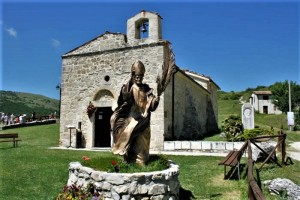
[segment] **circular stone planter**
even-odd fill
[[[97,191],[102,194],[105,200],[153,200],[175,200],[179,199],[179,192],[180,184],[178,179],[179,171],[179,166],[171,161],[170,161],[170,167],[166,170],[150,172],[130,173],[111,173],[100,171],[93,170],[92,168],[82,166],[79,162],[71,162],[69,165],[69,177],[67,185],[69,186],[74,185],[84,188],[91,184],[92,184]]]

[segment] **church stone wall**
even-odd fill
[[[92,41],[93,45],[89,45],[84,49],[85,45],[63,56],[63,61],[62,65],[63,73],[62,77],[61,120],[60,130],[61,134],[60,143],[61,146],[69,146],[69,141],[70,133],[66,126],[70,125],[77,127],[78,122],[81,122],[81,128],[84,140],[85,146],[89,148],[93,147],[94,129],[94,116],[88,117],[86,110],[90,101],[96,106],[109,106],[116,107],[116,103],[120,89],[130,78],[131,70],[131,66],[135,60],[140,60],[144,63],[146,70],[144,82],[148,84],[153,88],[156,87],[155,81],[163,63],[165,43],[156,43],[152,45],[147,45],[136,47],[132,47],[122,48],[125,46],[119,41],[119,37],[111,37],[107,43],[117,44],[119,42],[121,48],[107,51],[97,51],[93,48],[98,42],[100,46],[103,40],[99,39]],[[158,109],[152,115],[151,128],[152,134],[151,149],[159,149],[163,148],[163,132],[164,128],[163,121],[163,95]],[[107,90],[112,95],[103,95],[99,99],[99,91]],[[72,146],[75,147],[75,139],[74,137],[76,129],[72,130]],[[100,37],[106,37],[104,35]]]
[[[174,135],[176,139],[183,140],[196,140],[204,136],[207,132],[206,126],[207,118],[207,99],[209,94],[206,90],[190,79],[188,78],[180,72],[176,72],[174,79],[175,81],[174,90],[175,107],[174,114]]]
[[[215,133],[218,129],[217,119],[217,99],[216,88],[213,88],[212,93],[210,93],[206,90],[180,72],[176,72],[172,78],[164,93],[164,141],[177,140],[196,140],[208,135],[211,133]],[[172,133],[172,123],[174,127],[174,133]],[[171,106],[174,100],[174,108]],[[174,111],[174,120],[172,116]]]
[[[173,75],[172,78],[166,89],[164,93],[164,119],[165,123],[164,130],[164,139],[167,140],[172,140],[172,112],[173,114],[172,102],[173,96],[172,98],[172,93]]]
[[[126,42],[126,35],[119,33],[112,33],[106,32],[106,33],[92,40],[64,55],[66,56],[83,54],[88,53],[101,52],[109,50],[117,49],[118,48],[127,47],[128,45]]]

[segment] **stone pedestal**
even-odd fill
[[[179,171],[179,166],[174,163],[170,161],[170,166],[168,169],[161,171],[134,173],[111,173],[100,171],[96,171],[90,168],[82,166],[79,162],[71,162],[69,165],[69,173],[68,186],[75,185],[81,187],[81,188],[88,187],[91,183],[97,191],[102,194],[105,200],[120,200],[131,199],[140,200],[145,199],[168,200],[174,200],[179,199],[179,192],[180,184],[178,179]]]

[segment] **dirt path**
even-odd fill
[[[300,162],[300,142],[294,142],[292,143],[291,143],[287,150],[287,156],[288,156],[296,160],[299,160]]]

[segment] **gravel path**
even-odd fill
[[[287,155],[292,158],[296,160],[300,161],[300,142],[294,142],[290,144],[290,146],[287,151]]]

